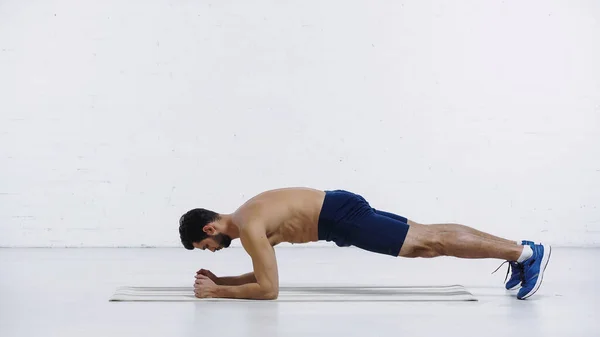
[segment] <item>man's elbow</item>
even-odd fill
[[[276,289],[268,289],[263,292],[263,294],[262,298],[266,300],[274,300],[278,298],[278,293],[280,292]]]
[[[278,294],[275,292],[269,292],[271,293],[266,293],[264,297],[265,300],[276,300],[278,298]]]

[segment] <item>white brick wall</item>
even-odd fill
[[[423,222],[459,222],[509,238],[542,240],[565,245],[600,245],[600,8],[595,1],[472,2],[316,1],[143,2],[50,0],[45,2],[6,0],[0,4],[0,246],[179,246],[177,228],[179,215],[191,207],[206,207],[223,212],[232,211],[250,196],[266,189],[287,186],[348,189],[363,194],[375,206]]]

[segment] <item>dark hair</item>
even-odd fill
[[[200,208],[196,208],[189,211],[182,215],[179,221],[179,230],[181,242],[186,249],[190,250],[194,249],[193,243],[198,242],[210,236],[202,230],[206,225],[219,219],[220,219],[219,214],[212,211]]]

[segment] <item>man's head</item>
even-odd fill
[[[218,231],[217,226],[222,217],[217,213],[205,209],[197,208],[189,211],[180,217],[179,226],[180,239],[183,245],[186,249],[191,250],[195,248],[202,249],[208,249],[214,252],[230,245],[232,238]]]

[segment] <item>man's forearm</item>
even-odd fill
[[[258,283],[247,283],[242,285],[232,286],[219,285],[214,288],[214,297],[221,298],[251,299],[264,300],[269,300],[276,299],[278,295],[276,290],[262,288]]]
[[[254,275],[254,272],[250,272],[239,276],[235,276],[223,277],[219,278],[218,283],[219,285],[230,286],[237,286],[246,284],[251,283],[256,283],[257,281]]]

